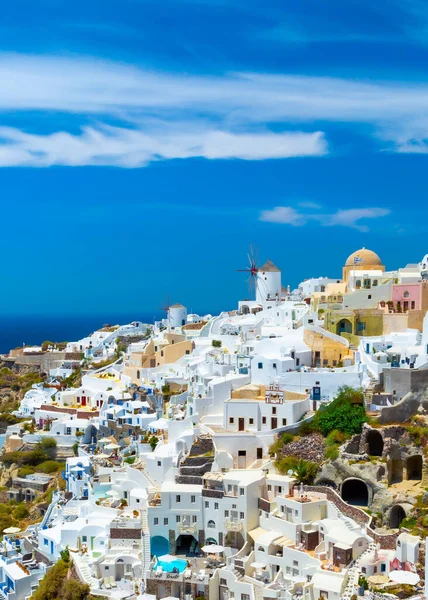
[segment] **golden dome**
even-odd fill
[[[363,248],[351,254],[348,258],[345,264],[346,267],[351,266],[371,266],[369,267],[383,266],[382,262],[379,256],[374,252],[363,247]]]

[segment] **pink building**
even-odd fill
[[[423,302],[422,296],[423,294],[423,285],[421,281],[416,283],[402,284],[395,284],[392,288],[392,300],[394,309],[399,312],[407,312],[410,310],[421,310]]]

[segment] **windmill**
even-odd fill
[[[160,306],[160,310],[161,310],[167,314],[168,327],[168,331],[169,333],[171,328],[170,325],[170,313],[171,301],[170,296],[168,296],[166,302],[165,302]]]
[[[250,299],[251,299],[252,294],[256,292],[257,288],[259,267],[258,262],[257,250],[256,252],[251,244],[250,249],[247,255],[249,264],[246,268],[236,270],[239,272],[244,272],[248,273],[249,277],[247,279],[249,289]]]

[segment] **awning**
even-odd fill
[[[283,547],[293,545],[293,540],[285,536],[283,536],[276,540],[275,539],[275,544]]]
[[[266,533],[268,531],[261,527],[258,527],[248,532],[248,535],[254,540],[252,541],[257,541],[258,539],[259,538]]]

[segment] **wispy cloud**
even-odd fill
[[[51,164],[117,164],[123,166],[139,166],[157,158],[189,157],[258,159],[324,155],[328,151],[326,139],[330,123],[364,124],[384,149],[400,152],[424,152],[428,141],[428,84],[397,83],[356,81],[337,78],[245,73],[226,74],[222,76],[196,76],[151,72],[122,64],[81,58],[58,58],[2,54],[0,62],[0,109],[4,114],[22,111],[72,113],[95,123],[78,135],[63,131],[51,131],[49,135],[30,134],[16,129],[3,129],[0,145],[0,164],[30,164],[36,166]],[[111,128],[119,121],[126,126]],[[38,126],[35,118],[33,129]]]
[[[207,130],[190,133],[184,128],[175,127],[172,132],[164,127],[148,133],[133,129],[105,126],[96,128],[85,127],[80,135],[74,135],[64,132],[60,132],[49,135],[38,135],[25,133],[13,128],[0,128],[0,166],[20,166],[43,167],[58,165],[73,166],[94,165],[98,166],[141,167],[154,160],[198,157],[209,159],[231,159],[254,160],[284,158],[295,156],[317,156],[326,153],[326,144],[322,134],[318,133],[309,134],[297,132],[278,134],[271,133],[261,134],[232,134],[227,132]]]
[[[390,214],[389,209],[379,208],[365,208],[338,210],[336,213],[315,213],[303,212],[289,206],[279,206],[269,210],[265,210],[260,213],[259,220],[267,222],[292,225],[293,226],[302,226],[307,224],[311,221],[315,221],[324,226],[340,226],[353,228],[363,232],[367,232],[368,228],[367,224],[360,222],[369,219],[373,219],[386,216]]]

